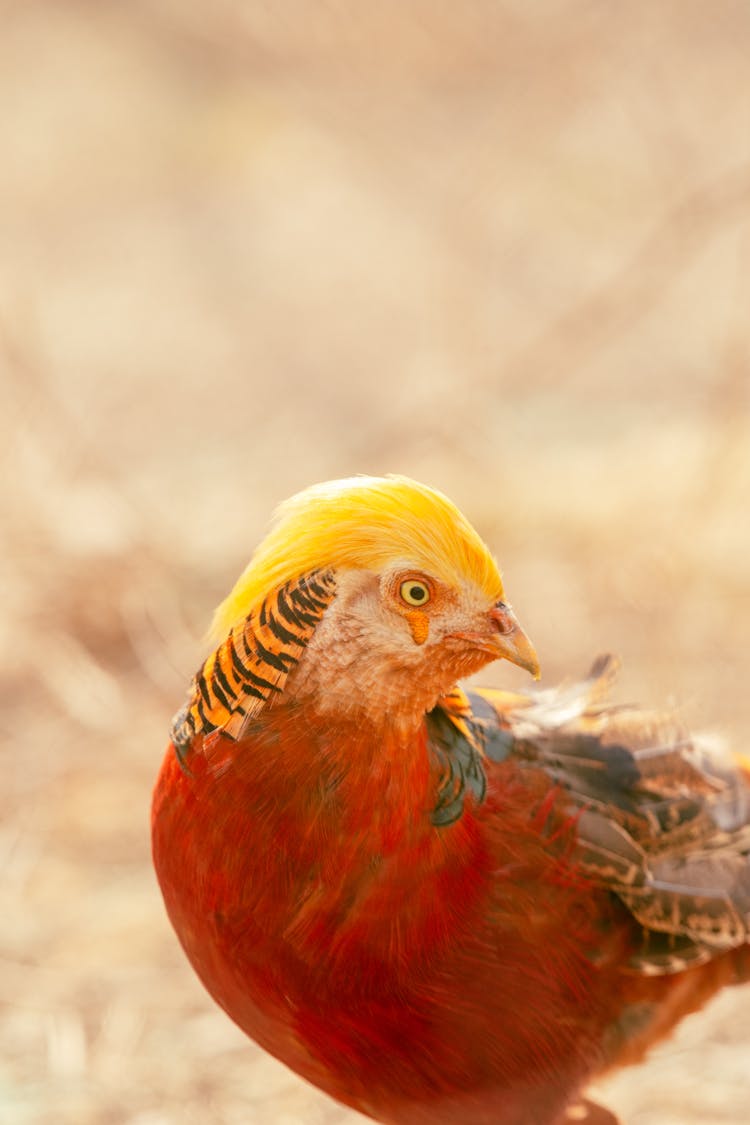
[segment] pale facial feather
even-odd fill
[[[439,595],[417,612],[427,616],[430,630],[423,644],[416,643],[408,618],[411,608],[399,603],[397,591],[400,573],[414,573],[407,562],[393,566],[381,574],[363,570],[337,572],[337,593],[286,686],[286,697],[312,706],[318,714],[341,720],[354,719],[378,726],[393,723],[406,727],[418,725],[425,713],[462,678],[476,671],[493,657],[450,634],[486,630],[490,604],[486,595],[468,581],[460,590],[439,586]]]

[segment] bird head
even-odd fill
[[[320,710],[350,714],[366,711],[371,716],[421,716],[462,677],[469,675],[494,659],[504,658],[538,676],[538,657],[505,599],[498,566],[483,541],[454,504],[438,491],[401,476],[351,478],[312,486],[280,505],[274,525],[214,618],[213,631],[219,639],[285,584],[313,571],[333,571],[336,592],[285,687],[285,697],[313,699]]]

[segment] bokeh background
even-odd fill
[[[750,722],[750,325],[750,6],[742,0],[601,3],[582,0],[355,1],[167,0],[0,2],[0,516],[2,785],[0,792],[0,1120],[18,1125],[343,1125],[357,1121],[249,1044],[200,989],[169,930],[149,864],[148,801],[170,719],[203,652],[202,630],[283,497],[312,481],[359,472],[403,471],[445,489],[497,550],[514,604],[541,652],[546,684],[585,671],[594,653],[614,649],[624,660],[619,697],[671,705],[745,749]],[[750,989],[725,994],[641,1067],[606,1082],[596,1092],[631,1125],[745,1124],[750,1102]],[[521,685],[521,674],[507,666],[490,670],[490,682]]]

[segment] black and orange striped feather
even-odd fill
[[[325,610],[335,595],[335,579],[332,571],[319,570],[285,584],[264,600],[258,608],[234,626],[220,645],[211,653],[193,678],[186,705],[173,718],[170,737],[183,764],[186,752],[196,735],[203,735],[203,746],[209,749],[212,741],[220,733],[235,741],[241,738],[248,723],[277,695],[282,692],[287,678],[309,641]]]

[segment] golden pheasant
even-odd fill
[[[506,600],[496,562],[473,528],[444,495],[403,477],[362,478],[316,486],[289,500],[214,620],[216,646],[193,680],[186,706],[175,717],[153,804],[153,856],[169,915],[195,971],[220,1005],[255,1041],[336,1099],[390,1125],[547,1125],[560,1121],[587,1082],[610,1067],[632,1061],[722,986],[750,978],[750,781],[738,762],[706,749],[669,718],[606,704],[612,661],[600,658],[584,684],[526,695],[459,689],[457,682],[500,656],[538,674],[536,655]]]

